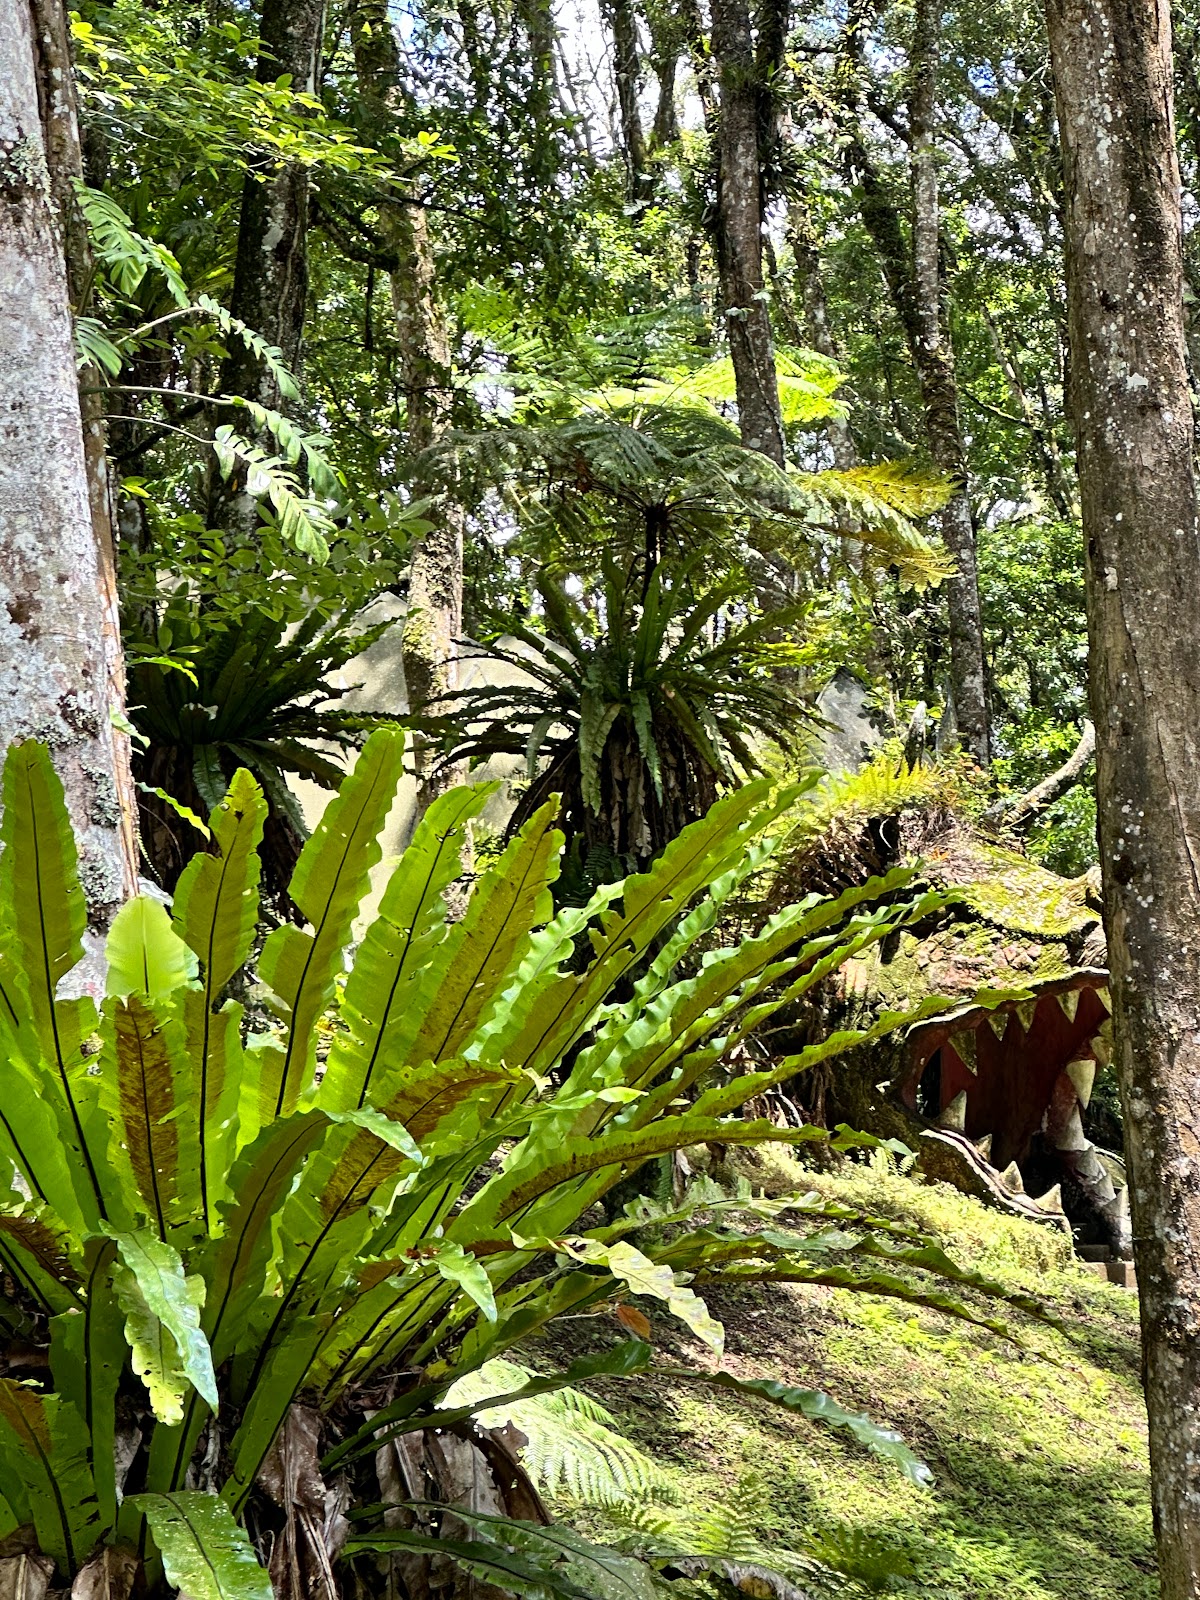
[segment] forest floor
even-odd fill
[[[847,1437],[772,1407],[667,1378],[598,1382],[588,1388],[613,1412],[622,1431],[667,1469],[677,1500],[666,1516],[748,1525],[767,1548],[834,1554],[836,1566],[859,1577],[849,1591],[919,1595],[931,1600],[1148,1600],[1156,1593],[1149,1503],[1145,1418],[1139,1386],[1136,1296],[1093,1277],[1071,1258],[1065,1239],[1044,1227],[1001,1216],[949,1190],[861,1165],[836,1175],[804,1173],[802,1185],[937,1233],[958,1260],[1041,1298],[1062,1324],[1061,1332],[999,1307],[1020,1343],[941,1314],[844,1290],[805,1286],[750,1286],[706,1295],[727,1331],[727,1365],[738,1374],[819,1389],[899,1432],[933,1469],[935,1486],[923,1490]],[[547,1366],[611,1340],[611,1327],[581,1319],[529,1351],[531,1364]],[[701,1366],[706,1356],[653,1302],[640,1301],[652,1320],[659,1358]],[[581,1530],[607,1537],[614,1529],[610,1515],[589,1508],[558,1506]]]

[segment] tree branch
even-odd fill
[[[1095,730],[1091,721],[1085,721],[1078,745],[1066,762],[1025,794],[1015,799],[1007,798],[992,806],[984,815],[984,822],[993,825],[1001,823],[1010,828],[1022,828],[1031,824],[1041,811],[1058,799],[1077,783],[1095,750]]]

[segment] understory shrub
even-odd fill
[[[335,1562],[351,1563],[358,1591],[396,1589],[396,1563],[445,1560],[514,1594],[589,1595],[612,1562],[647,1594],[655,1572],[538,1524],[538,1497],[499,1438],[472,1428],[476,1412],[651,1364],[648,1322],[630,1298],[658,1298],[711,1349],[694,1379],[766,1398],[850,1432],[920,1480],[926,1471],[898,1438],[814,1391],[739,1379],[719,1367],[723,1332],[692,1285],[732,1278],[839,1283],[934,1305],[997,1327],[977,1297],[997,1290],[909,1228],[812,1195],[770,1201],[697,1193],[671,1208],[640,1200],[613,1224],[597,1225],[597,1200],[642,1162],[690,1145],[828,1140],[821,1128],[784,1129],[737,1112],[772,1085],[864,1038],[854,1031],[732,1077],[719,1068],[751,1032],[858,951],[927,910],[902,870],[833,899],[812,898],[778,912],[754,938],[689,959],[729,897],[771,850],[772,821],[803,796],[758,782],[730,795],[668,846],[649,869],[554,915],[550,893],[562,850],[553,801],[540,808],[476,883],[456,921],[444,893],[461,876],[464,835],[491,786],[453,789],[426,812],[346,970],[353,927],[402,771],[403,736],[376,731],[300,856],[289,891],[307,924],[275,926],[255,962],[275,1023],[257,1032],[228,990],[254,946],[264,795],[243,770],[211,813],[212,847],[183,870],[171,910],[152,897],[129,901],[108,932],[104,977],[97,981],[71,828],[48,752],[34,742],[13,747],[5,765],[0,864],[0,1263],[1,1269],[0,1560],[116,1594],[174,1586],[196,1600],[335,1594]],[[558,1316],[612,1310],[612,1345],[561,1373],[529,1378],[512,1394],[446,1401],[447,1392]],[[490,1503],[467,1502],[454,1490],[456,1448],[495,1488]],[[453,1519],[422,1511],[420,1500],[457,1501]],[[873,1143],[844,1129],[835,1144]]]

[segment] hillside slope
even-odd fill
[[[937,1483],[923,1491],[842,1434],[818,1428],[764,1403],[746,1403],[675,1379],[597,1384],[595,1393],[615,1414],[623,1431],[668,1469],[679,1501],[661,1513],[675,1519],[715,1518],[719,1525],[748,1521],[763,1544],[791,1550],[825,1549],[868,1581],[849,1592],[891,1592],[944,1600],[1151,1600],[1155,1587],[1148,1491],[1145,1421],[1139,1385],[1135,1295],[1097,1280],[1069,1258],[1064,1240],[1047,1229],[996,1214],[948,1189],[921,1186],[892,1173],[856,1166],[836,1175],[804,1173],[806,1185],[938,1232],[958,1258],[1045,1298],[1063,1324],[1062,1332],[1018,1318],[1020,1345],[949,1317],[846,1291],[800,1286],[754,1286],[708,1297],[727,1329],[728,1364],[734,1372],[816,1387],[898,1430],[932,1467]],[[581,1318],[529,1352],[532,1363],[546,1365],[608,1341],[610,1327]],[[699,1366],[707,1358],[653,1303],[643,1301],[661,1358]],[[575,1524],[608,1534],[628,1516],[562,1505]]]

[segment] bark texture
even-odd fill
[[[61,80],[65,22],[57,2],[14,0],[0,7],[0,416],[0,724],[0,750],[19,738],[41,738],[51,749],[80,843],[80,869],[93,928],[100,931],[136,884],[127,740],[114,729],[110,714],[123,703],[122,661],[110,550],[102,549],[93,520],[76,373],[62,228],[48,161],[57,160],[65,142],[79,152],[72,107]]]
[[[1096,731],[1100,842],[1118,1070],[1123,1100],[1141,1314],[1155,1520],[1164,1600],[1188,1600],[1200,1593],[1200,982],[1200,633],[1196,623],[1200,551],[1184,324],[1179,181],[1172,107],[1171,24],[1167,0],[1046,0],[1065,164],[1067,268],[1072,386],[1087,563],[1091,700]]]
[[[735,377],[740,432],[743,445],[784,464],[785,442],[779,400],[772,331],[763,274],[763,192],[761,152],[761,80],[747,0],[713,0],[711,42],[719,73],[720,111],[717,132],[717,181],[716,250],[729,344]]]
[[[231,312],[281,350],[285,365],[294,372],[299,369],[308,286],[308,230],[309,184],[306,168],[294,163],[269,173],[247,172],[242,195]],[[269,84],[288,74],[294,91],[313,94],[318,86],[326,0],[264,0],[260,24],[261,49],[256,66],[256,79]],[[243,396],[278,410],[281,396],[273,376],[241,341],[232,341],[221,379],[226,392]]]
[[[436,265],[425,207],[414,199],[399,194],[379,205],[379,226],[391,258],[390,287],[398,343],[410,449],[417,456],[440,440],[450,426],[452,384],[449,333],[437,292]],[[418,542],[411,560],[407,612],[401,641],[407,705],[414,716],[429,711],[458,684],[457,642],[462,631],[464,514],[461,505],[445,493],[433,495],[433,529]],[[399,93],[399,59],[385,0],[363,0],[355,14],[355,63],[365,109],[378,126],[386,127],[393,96]],[[413,741],[421,808],[454,782],[457,774],[447,768],[435,775],[432,757],[419,736]]]
[[[912,272],[913,304],[912,353],[920,380],[930,452],[936,465],[955,485],[954,494],[939,516],[941,536],[955,562],[956,574],[947,581],[952,687],[961,741],[981,765],[987,765],[989,754],[988,711],[975,536],[969,492],[966,455],[959,424],[957,388],[952,351],[945,324],[940,257],[940,208],[938,184],[937,95],[941,8],[938,0],[915,0],[910,111],[913,190]]]
[[[648,200],[650,187],[647,170],[647,147],[639,106],[641,71],[637,19],[632,0],[604,0],[603,15],[612,40],[614,73],[627,174],[629,197],[634,204]]]
[[[940,14],[935,0],[917,0],[914,19],[910,104],[913,192],[912,247],[905,239],[901,220],[859,131],[864,114],[860,74],[865,32],[878,6],[877,0],[853,0],[844,32],[840,72],[845,100],[846,166],[859,191],[862,218],[877,252],[920,384],[926,440],[934,463],[957,487],[939,518],[940,532],[958,570],[945,584],[951,651],[951,686],[958,737],[982,766],[989,758],[988,710],[975,538],[965,450],[961,432],[954,360],[946,326],[940,251],[940,209],[937,180],[937,78]]]
[[[805,341],[811,349],[841,364],[842,356],[833,333],[815,230],[803,199],[798,196],[789,196],[787,212],[787,232],[800,282],[799,291],[803,313]],[[847,418],[838,416],[829,418],[824,425],[835,467],[839,470],[850,470],[860,464],[858,452]]]
[[[309,178],[305,167],[299,163],[248,170],[243,184],[230,312],[280,350],[284,365],[295,374],[299,372],[308,289]],[[260,23],[261,48],[256,65],[256,78],[267,84],[289,74],[294,91],[313,93],[318,85],[326,0],[264,0]],[[275,375],[241,339],[231,339],[220,376],[221,389],[276,411],[285,408]],[[260,519],[256,500],[245,491],[242,473],[227,482],[214,472],[211,481],[210,521],[245,538],[253,538]],[[273,439],[265,431],[258,443],[271,452]]]

